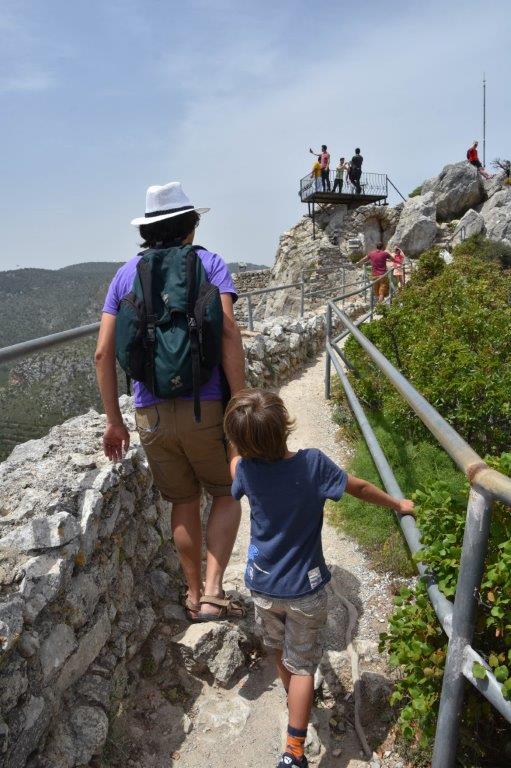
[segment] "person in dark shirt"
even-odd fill
[[[224,422],[225,433],[235,454],[231,460],[232,494],[237,500],[246,495],[250,504],[251,533],[245,582],[253,597],[257,622],[262,631],[265,645],[274,650],[278,672],[288,696],[289,717],[286,747],[277,768],[305,768],[309,764],[303,752],[314,692],[314,674],[323,653],[322,632],[327,622],[327,594],[325,588],[331,577],[323,555],[321,537],[324,505],[327,499],[339,500],[345,492],[371,503],[394,509],[401,515],[413,514],[414,502],[392,497],[368,482],[348,474],[320,450],[313,448],[290,451],[286,443],[294,425],[281,398],[266,390],[251,389],[239,392],[227,406]]]
[[[360,148],[356,148],[355,153],[351,161],[349,174],[349,178],[355,189],[356,194],[359,195],[361,194],[361,187],[360,182],[362,171],[363,157]]]

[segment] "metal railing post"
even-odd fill
[[[370,318],[371,322],[373,320],[374,308],[374,284],[372,284],[370,290]]]
[[[344,263],[341,268],[342,270],[342,290],[343,294],[345,293],[346,283],[346,279],[345,268]],[[342,301],[342,305],[344,308],[345,304],[345,300],[344,295]]]
[[[303,268],[301,271],[301,278],[300,293],[301,291],[300,300],[300,316],[303,317],[304,313],[305,289],[304,274]]]
[[[331,334],[331,329],[332,313],[329,301],[326,306],[325,321],[325,335],[326,339],[325,350],[325,399],[330,399],[331,395],[331,361],[329,349]]]
[[[252,331],[254,330],[253,325],[253,311],[252,306],[251,295],[249,292],[247,295],[247,301],[248,323],[248,328],[251,332]]]
[[[449,642],[440,701],[432,764],[432,768],[451,768],[454,764],[456,756],[460,715],[463,701],[464,685],[463,663],[465,647],[471,644],[474,628],[478,593],[483,573],[491,520],[491,503],[485,496],[472,489],[469,496],[456,593],[454,601],[451,638]]]

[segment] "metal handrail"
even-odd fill
[[[492,500],[498,500],[511,505],[511,479],[489,467],[475,451],[366,337],[341,309],[331,299],[326,308],[326,350],[325,397],[330,398],[330,376],[332,363],[338,374],[350,405],[387,491],[398,498],[403,498],[402,492],[372,428],[342,366],[337,344],[341,338],[352,335],[395,388],[404,398],[447,453],[466,475],[471,485],[455,599],[453,604],[440,592],[431,573],[419,562],[417,566],[420,574],[425,580],[427,591],[437,616],[449,639],[435,740],[432,768],[451,768],[455,762],[460,713],[463,699],[463,682],[465,678],[494,706],[507,721],[511,723],[511,702],[504,698],[501,687],[487,663],[471,646],[475,623],[476,599],[482,578],[489,534]],[[398,518],[410,551],[414,553],[421,549],[420,532],[412,516]],[[332,314],[346,327],[343,333],[332,340]],[[474,677],[472,669],[476,661],[486,669],[486,678],[482,680]]]
[[[100,326],[99,321],[91,324],[80,326],[33,339],[17,343],[0,349],[0,365],[24,356],[71,341],[97,333]],[[251,302],[251,297],[296,288],[300,288],[302,292],[301,305],[301,316],[304,312],[305,286],[317,284],[318,280],[306,280],[302,271],[301,281],[267,288],[258,289],[248,292],[242,292],[238,294],[238,299],[247,299],[249,306],[248,310],[249,330],[253,331],[253,322]],[[334,273],[339,270],[334,268],[330,270],[321,270],[322,274]],[[353,292],[345,295],[345,299],[353,294]],[[365,284],[364,291],[368,288],[370,284]],[[340,269],[344,269],[344,265],[340,265]]]

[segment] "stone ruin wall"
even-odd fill
[[[0,767],[5,768],[68,768],[87,765],[103,750],[109,729],[123,698],[134,691],[146,669],[164,668],[166,678],[177,680],[177,685],[190,688],[190,675],[202,670],[224,685],[246,658],[250,632],[217,625],[191,649],[182,635],[187,626],[179,600],[182,585],[177,557],[171,541],[170,506],[156,493],[136,432],[132,431],[132,444],[123,461],[111,466],[100,451],[105,417],[92,411],[53,428],[46,437],[19,445],[0,467]],[[323,314],[309,313],[303,318],[278,318],[257,324],[257,332],[244,334],[248,380],[251,385],[276,386],[302,367],[322,347],[325,331]],[[174,736],[190,726],[185,711],[176,704],[168,704]],[[130,431],[136,429],[130,398],[123,397],[120,402]],[[363,301],[351,305],[350,312],[362,311]]]

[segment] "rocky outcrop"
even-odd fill
[[[422,189],[422,196],[432,193],[436,206],[436,214],[439,221],[447,221],[460,217],[470,208],[474,208],[485,200],[486,195],[482,178],[477,169],[465,161],[445,166],[440,174],[424,182]]]
[[[456,245],[469,237],[483,232],[485,228],[485,221],[483,216],[472,209],[469,209],[460,220],[456,226],[451,240],[452,245]]]
[[[481,209],[481,215],[484,221],[485,230],[488,238],[496,240],[504,240],[511,245],[511,188],[497,190],[484,204]]]
[[[411,198],[404,204],[394,235],[387,244],[387,249],[391,249],[397,245],[402,248],[408,256],[416,256],[433,245],[437,236],[436,209],[434,194],[430,192],[419,196]]]

